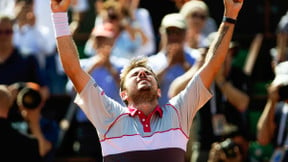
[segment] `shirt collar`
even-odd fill
[[[128,107],[129,113],[129,115],[133,117],[139,112],[143,112],[140,110],[139,110],[136,108],[132,106],[130,106]],[[152,113],[148,115],[154,115],[152,114],[157,113],[161,118],[163,116],[163,112],[162,108],[158,105],[154,108],[153,112],[150,112]]]

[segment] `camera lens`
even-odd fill
[[[228,158],[231,158],[236,157],[236,153],[234,149],[234,148],[238,146],[229,138],[224,141],[220,143],[222,149]]]
[[[20,103],[26,108],[33,109],[37,108],[40,104],[41,102],[41,98],[42,100],[40,93],[37,91],[31,88],[27,87],[26,87],[22,89],[17,96],[17,100],[19,104]]]

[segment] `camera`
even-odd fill
[[[279,100],[282,101],[287,100],[288,98],[288,85],[282,85],[284,86],[280,86],[278,90],[279,96]]]
[[[41,104],[42,100],[42,98],[40,92],[36,83],[30,83],[32,82],[27,83],[19,82],[21,83],[17,83],[18,92],[16,100],[17,100],[17,104],[21,104],[22,105],[26,108],[31,109],[35,109]]]
[[[235,152],[235,148],[239,146],[229,138],[226,139],[226,140],[220,143],[221,148],[224,152],[227,158],[233,158],[237,156],[237,153]]]

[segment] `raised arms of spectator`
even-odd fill
[[[168,93],[169,98],[173,97],[178,94],[178,93],[184,89],[189,82],[190,80],[194,75],[200,68],[203,64],[205,60],[207,49],[198,49],[201,50],[201,56],[193,66],[186,72],[182,75],[176,78],[171,84],[169,88]]]
[[[19,106],[19,107],[21,111],[22,115],[29,125],[30,131],[31,129],[31,134],[38,140],[39,148],[39,152],[41,157],[44,157],[52,148],[52,143],[45,138],[44,134],[41,129],[40,122],[42,105],[34,109],[25,108],[23,105]]]
[[[258,121],[257,126],[257,141],[262,145],[266,145],[270,143],[272,139],[275,132],[274,131],[276,126],[274,122],[275,110],[275,108],[279,98],[277,87],[277,86],[272,84],[272,85],[268,87],[268,99],[263,112],[262,113]]]
[[[200,70],[200,75],[205,87],[210,89],[210,86],[214,79],[217,73],[221,67],[225,58],[226,57],[230,41],[231,41],[235,25],[231,23],[227,22],[222,22],[218,30],[218,35],[214,40],[208,51],[206,59],[206,61]],[[242,7],[244,1],[240,0],[239,1],[233,0],[224,0],[225,11],[224,12],[224,16],[231,18],[236,20],[239,12]]]
[[[218,73],[216,77],[215,82],[220,89],[222,93],[227,99],[238,111],[243,112],[247,110],[249,103],[250,99],[248,95],[240,89],[239,89],[232,84],[231,82],[227,81],[222,71],[223,71],[223,67]]]

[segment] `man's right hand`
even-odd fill
[[[51,1],[50,6],[51,4],[51,10],[53,13],[58,12],[67,12],[70,5],[70,1],[72,0],[51,0],[50,3]]]
[[[243,2],[245,0],[224,0],[224,4],[225,8],[224,15],[225,16],[235,19],[237,19],[238,14],[241,8],[242,8]]]

